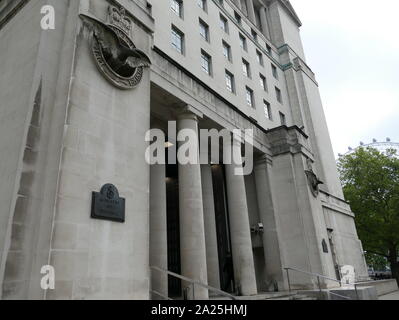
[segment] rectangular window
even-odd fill
[[[285,115],[281,112],[279,112],[280,117],[280,121],[281,125],[286,125],[286,119]]]
[[[209,27],[205,22],[200,19],[199,22],[200,30],[200,34],[202,38],[208,42],[209,42]]]
[[[256,31],[252,29],[251,30],[251,34],[253,39],[257,42],[258,40],[258,36]]]
[[[278,80],[278,74],[277,67],[275,65],[271,64],[273,77]]]
[[[226,70],[225,73],[226,86],[227,90],[234,94],[235,91],[235,85],[234,78],[233,74]]]
[[[247,43],[246,38],[242,35],[240,34],[239,36],[240,46],[243,50],[247,51]]]
[[[267,91],[267,88],[266,77],[261,74],[259,75],[260,79],[260,84],[261,88],[265,91]]]
[[[261,52],[257,50],[256,51],[257,59],[258,63],[262,66],[264,65],[263,60],[263,56]]]
[[[201,50],[201,65],[202,69],[206,74],[211,75],[212,75],[212,63],[211,56],[206,53],[205,51]]]
[[[243,73],[246,77],[251,78],[250,66],[248,62],[244,59],[243,58],[242,63]]]
[[[207,10],[207,1],[205,0],[197,0],[197,3],[200,8],[204,11],[206,12]]]
[[[271,55],[272,53],[272,48],[268,45],[266,43],[266,48],[268,53]]]
[[[246,97],[247,105],[251,107],[252,108],[254,108],[255,107],[254,100],[253,90],[252,90],[248,87],[246,87]]]
[[[231,48],[229,44],[228,44],[224,41],[222,41],[223,53],[224,57],[229,61],[231,62],[232,60]]]
[[[183,17],[183,1],[181,0],[171,0],[171,8],[174,13],[181,18]]]
[[[240,24],[241,24],[241,17],[238,13],[234,11],[234,17],[237,23]]]
[[[276,98],[279,103],[282,103],[282,97],[281,90],[279,88],[275,87],[276,94]]]
[[[182,54],[184,53],[184,34],[176,28],[173,25],[172,27],[172,33],[171,31],[172,36],[171,43],[173,48],[177,51]]]
[[[270,120],[272,120],[272,115],[270,102],[269,104],[268,102],[264,100],[263,103],[264,101],[264,109],[265,117]]]
[[[222,30],[226,33],[229,33],[228,24],[228,20],[222,15],[220,15],[220,26]]]

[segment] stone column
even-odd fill
[[[270,39],[270,31],[268,23],[267,15],[266,10],[267,10],[266,7],[262,6],[260,8],[260,20],[262,31],[262,32],[266,38]]]
[[[231,241],[235,279],[236,285],[239,289],[242,295],[257,295],[257,288],[254,263],[251,236],[248,209],[246,195],[244,176],[235,174],[235,168],[240,167],[235,164],[225,164],[226,178],[227,200],[229,214]],[[232,155],[236,154],[236,157],[241,157],[241,148],[233,148]],[[223,151],[225,155],[229,152],[228,147],[225,143]],[[240,145],[240,143],[233,138],[233,144]]]
[[[167,247],[167,209],[166,186],[166,169],[164,164],[156,164],[151,166],[150,175],[150,266],[153,266],[168,270]],[[165,296],[168,296],[168,275],[152,270],[152,289]],[[159,299],[162,297],[158,295],[153,295],[154,299]],[[164,155],[165,150],[163,149],[162,151]]]
[[[201,179],[201,171],[199,161],[199,154],[198,139],[194,140],[189,142],[196,144],[193,148],[196,150],[197,164],[181,164],[180,161],[178,166],[179,182],[179,200],[180,222],[181,270],[183,276],[199,281],[207,284],[206,242],[205,244],[204,218]],[[188,111],[182,111],[178,116],[177,128],[179,133],[183,129],[189,129],[196,134],[197,139],[198,137],[198,121],[197,116]],[[195,285],[194,294],[192,290],[190,296],[196,299],[208,299],[208,290]],[[178,142],[180,147],[188,142]],[[183,283],[183,287],[188,287],[189,283]]]
[[[278,229],[276,213],[274,208],[270,178],[271,170],[271,160],[269,161],[266,156],[263,156],[255,162],[255,179],[259,212],[260,218],[264,226],[263,239],[265,262],[266,277],[265,282],[269,285],[269,289],[273,289],[276,284],[281,291],[284,287],[284,283],[283,268],[281,258],[280,244],[278,234]]]
[[[254,8],[253,0],[246,0],[247,12],[249,20],[255,24],[256,25],[255,9]]]
[[[201,168],[202,190],[204,213],[205,236],[206,242],[207,272],[208,270],[208,282],[210,286],[220,289],[219,259],[217,238],[216,223],[212,178],[211,165],[202,165]]]

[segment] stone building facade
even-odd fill
[[[288,289],[288,280],[284,268],[292,268],[337,279],[340,266],[353,265],[359,277],[368,274],[350,206],[344,201],[315,75],[306,63],[299,30],[301,22],[288,0],[0,0],[0,298],[5,299],[148,299],[163,296],[180,297],[190,284],[165,274],[167,270],[233,294],[254,295],[263,292]],[[176,121],[178,129],[253,130],[254,170],[247,176],[234,175],[233,165],[213,163],[197,165],[166,164],[148,165],[144,156],[149,143],[144,137],[151,127],[167,133],[169,121]],[[126,202],[124,223],[91,218],[93,193],[108,183],[115,185]],[[112,55],[105,52],[104,41],[114,37],[125,47],[140,49],[151,61],[151,66],[115,67]],[[291,272],[290,281],[293,288],[313,288],[315,279],[303,273]],[[41,283],[45,264],[55,268],[55,286],[54,290],[43,290]],[[41,27],[44,5],[54,8],[55,28],[46,30]],[[108,26],[101,32],[85,23],[82,15],[91,17]],[[210,293],[198,286],[192,298],[208,298]],[[165,156],[175,151],[176,142],[170,139],[165,147]],[[325,287],[335,286],[335,282],[323,281]]]

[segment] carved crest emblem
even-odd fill
[[[121,7],[120,8],[110,5],[108,11],[108,24],[104,23],[93,17],[81,13],[80,16],[86,26],[92,33],[91,49],[97,66],[100,71],[105,77],[109,81],[115,86],[121,89],[131,89],[137,86],[143,78],[143,69],[150,66],[151,62],[147,55],[142,51],[136,48],[130,36],[132,31],[132,21],[127,14],[125,8]]]
[[[319,180],[316,174],[314,173],[311,160],[309,159],[307,159],[308,170],[305,171],[310,189],[314,197],[317,197],[319,194],[319,185],[324,184],[323,182]]]

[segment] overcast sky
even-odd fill
[[[398,17],[399,7],[399,1],[395,0],[340,0],[290,0],[303,24],[301,31],[307,62],[315,73],[318,80],[331,137],[335,153],[346,153],[348,146],[357,147],[360,141],[371,142],[374,137],[380,141],[390,137],[392,141],[399,142],[399,21]]]

